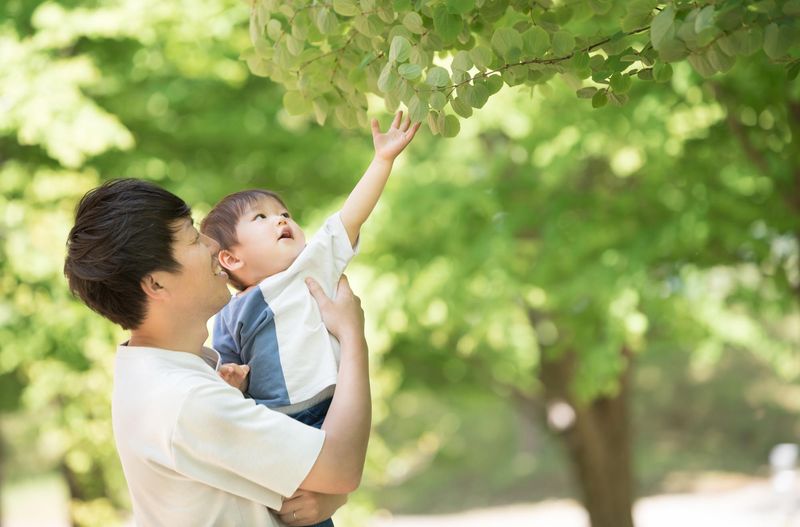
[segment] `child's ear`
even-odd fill
[[[218,254],[218,260],[221,266],[225,269],[229,271],[235,271],[240,269],[245,263],[240,259],[233,253],[226,249],[221,249]]]

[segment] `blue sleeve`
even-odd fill
[[[222,313],[220,313],[215,316],[213,329],[212,346],[220,355],[222,364],[231,363],[242,364],[242,358],[235,341],[234,336],[228,329],[228,327],[223,318]]]

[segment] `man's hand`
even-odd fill
[[[304,526],[316,524],[331,517],[336,510],[347,502],[347,494],[322,494],[305,490],[299,490],[284,502],[278,514],[283,522],[290,526]]]
[[[248,374],[250,370],[249,365],[241,365],[233,363],[228,363],[220,366],[219,373],[220,377],[232,386],[243,392],[247,390],[249,382]]]
[[[376,159],[392,162],[401,153],[414,137],[421,124],[416,122],[412,127],[409,118],[402,120],[403,111],[398,111],[390,127],[386,133],[381,133],[377,119],[373,119],[371,123],[372,129],[372,133]]]
[[[311,278],[306,278],[306,283],[313,297],[319,305],[322,318],[327,330],[341,342],[348,339],[364,340],[364,316],[360,300],[353,292],[346,277],[343,274],[338,283],[335,300],[330,299],[325,293],[317,282]]]

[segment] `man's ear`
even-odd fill
[[[151,273],[142,278],[140,285],[147,296],[156,300],[164,298],[166,294],[166,290],[163,285],[159,282],[161,273]]]
[[[221,266],[225,269],[229,271],[236,271],[242,268],[244,264],[244,261],[238,258],[234,253],[227,249],[223,249],[218,252],[218,260]]]

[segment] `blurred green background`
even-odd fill
[[[362,252],[349,273],[366,310],[372,359],[375,424],[364,483],[340,514],[343,525],[359,525],[381,508],[397,513],[439,513],[556,497],[580,497],[599,470],[640,496],[689,489],[699,475],[711,471],[764,476],[770,447],[800,434],[800,250],[800,83],[786,79],[785,69],[756,56],[739,62],[729,74],[704,81],[682,62],[668,85],[635,84],[629,105],[595,110],[558,82],[544,90],[506,89],[466,122],[458,138],[445,140],[422,131],[397,165],[379,207],[363,231]],[[70,500],[62,521],[87,526],[127,522],[130,504],[111,435],[110,414],[113,350],[124,334],[71,298],[62,275],[64,244],[77,200],[98,183],[116,177],[140,177],[158,182],[191,203],[198,221],[224,194],[254,186],[281,192],[301,224],[312,230],[342,201],[370,161],[369,131],[346,132],[289,116],[280,107],[282,90],[249,72],[238,55],[249,46],[247,5],[235,0],[175,0],[61,1],[7,0],[0,5],[0,375],[0,518],[23,502],[31,509],[57,495]],[[372,108],[386,127],[390,118],[379,101]]]

